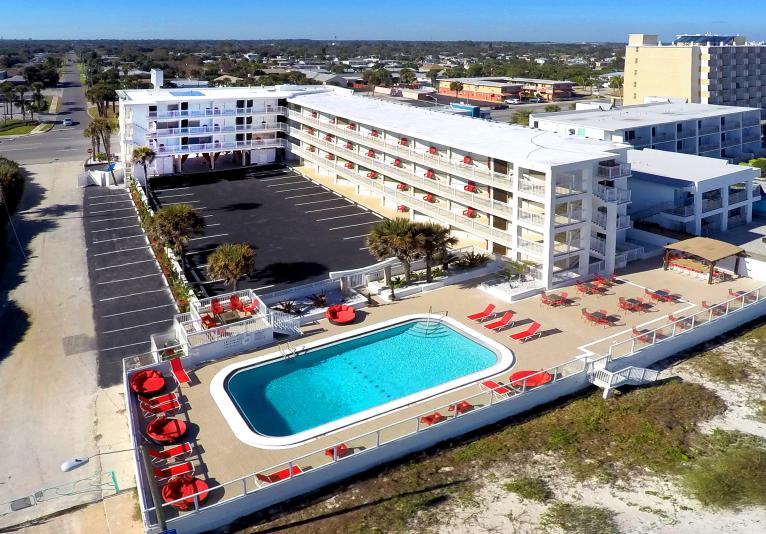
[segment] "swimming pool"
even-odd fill
[[[322,434],[344,428],[403,406],[498,373],[512,367],[513,356],[510,350],[448,318],[437,319],[415,314],[309,344],[297,356],[286,358],[277,353],[227,366],[216,375],[211,384],[211,393],[235,434],[243,442],[259,447],[272,448],[295,445]]]

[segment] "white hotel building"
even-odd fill
[[[626,210],[631,198],[626,183],[631,170],[626,158],[629,145],[537,131],[519,126],[484,121],[369,99],[339,88],[282,86],[274,88],[220,88],[216,89],[120,91],[122,156],[128,161],[134,146],[149,145],[158,153],[151,172],[163,174],[182,172],[189,157],[230,164],[256,164],[300,158],[303,164],[339,183],[353,184],[358,194],[375,196],[382,204],[413,220],[431,220],[449,227],[455,235],[478,244],[484,249],[514,259],[534,262],[540,286],[553,287],[592,272],[610,272],[645,254],[642,246],[626,239],[626,230],[632,226]]]

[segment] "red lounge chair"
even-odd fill
[[[177,400],[177,395],[172,392],[156,397],[146,397],[138,394],[138,399],[143,403],[151,406],[154,405],[162,404],[176,400]]]
[[[332,324],[341,325],[348,324],[354,321],[355,317],[355,309],[345,304],[337,304],[327,308],[326,313],[326,317]]]
[[[230,309],[232,310],[245,312],[244,311],[244,306],[239,296],[237,295],[232,295],[229,300]]]
[[[652,343],[652,333],[648,331],[639,331],[635,326],[632,330],[633,335],[641,341],[645,343]]]
[[[503,315],[499,320],[491,323],[485,324],[483,327],[492,330],[496,330],[507,326],[512,327],[515,323],[515,321],[511,321],[515,313],[511,311],[506,311]]]
[[[176,380],[180,384],[187,384],[190,382],[190,378],[184,368],[180,358],[175,358],[170,360],[172,372]]]
[[[473,405],[464,400],[454,405],[450,405],[449,411],[456,411],[458,415],[464,413],[473,409]]]
[[[325,455],[331,458],[341,458],[349,453],[349,447],[344,443],[342,443],[337,446],[329,448],[325,450]]]
[[[436,424],[445,420],[446,418],[438,412],[433,413],[433,414],[421,417],[420,422],[429,426]]]
[[[160,479],[189,474],[194,473],[194,465],[190,462],[184,462],[186,463],[174,465],[164,469],[153,467],[153,473],[156,478]]]
[[[483,311],[469,315],[468,314],[467,319],[474,321],[480,321],[488,318],[492,316],[494,311],[496,307],[495,305],[490,303],[486,307]]]
[[[163,414],[179,409],[181,406],[177,400],[172,401],[160,404],[150,405],[144,403],[140,403],[140,407],[145,414]]]
[[[472,193],[476,191],[476,187],[475,184],[468,184],[464,186],[464,190],[467,192],[468,192]]]
[[[543,293],[542,295],[541,293],[540,304],[548,306],[553,305],[553,302],[547,294]]]
[[[146,369],[135,373],[130,379],[130,384],[131,388],[135,393],[149,395],[158,392],[164,388],[165,384],[164,376],[158,371],[153,369]]]
[[[165,445],[174,443],[180,440],[187,430],[186,424],[183,420],[161,416],[152,420],[147,424],[146,431],[147,436],[153,441],[159,444]]]
[[[161,451],[157,451],[152,449],[146,449],[150,457],[157,460],[168,460],[190,453],[192,449],[192,443],[186,442],[184,443]]]
[[[518,332],[509,336],[512,339],[522,342],[526,342],[532,339],[541,335],[539,331],[541,324],[534,321],[526,330]]]
[[[471,208],[470,208],[463,211],[463,215],[468,218],[473,218],[475,215],[475,210]]]
[[[222,305],[218,299],[213,299],[211,302],[211,313],[214,315],[218,315],[224,312],[225,310],[224,306]]]
[[[397,212],[405,212],[409,211],[409,208],[406,206],[402,205],[398,205],[397,208]]]
[[[504,386],[492,380],[487,380],[481,383],[481,387],[488,389],[499,395],[505,395],[511,392]]]
[[[434,171],[430,169],[426,171],[427,172],[423,175],[427,178],[432,179],[434,178]]]
[[[206,329],[214,328],[218,325],[217,324],[214,318],[207,314],[206,314],[201,317],[201,319],[203,328]]]
[[[256,474],[256,478],[261,481],[265,482],[270,483],[278,482],[285,479],[290,478],[291,472],[293,477],[303,473],[300,467],[296,465],[292,465],[292,471],[290,468],[286,468],[280,471],[268,475],[260,474],[261,473]]]
[[[557,295],[554,295],[555,298],[548,297],[551,302],[551,306],[559,306],[567,304],[568,300],[568,296],[569,296],[567,292],[562,292]]]

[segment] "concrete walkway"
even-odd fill
[[[14,218],[19,239],[26,250],[26,262],[12,234],[9,243],[10,258],[0,288],[0,404],[0,427],[3,433],[3,453],[0,457],[0,514],[9,510],[5,503],[32,495],[39,491],[64,485],[61,491],[52,490],[41,492],[42,502],[0,517],[0,527],[19,523],[102,498],[101,488],[83,491],[71,485],[78,480],[101,475],[99,458],[74,473],[61,473],[60,462],[74,456],[91,454],[126,444],[123,404],[118,392],[98,392],[96,384],[97,367],[91,299],[89,290],[81,213],[83,192],[78,188],[76,177],[81,164],[74,162],[27,166],[29,177],[20,212]],[[132,471],[121,466],[130,460],[129,453],[104,456],[116,465],[119,485],[126,487],[132,486]],[[75,495],[58,495],[76,491]]]
[[[144,532],[142,524],[137,518],[137,507],[134,492],[125,492],[96,503],[80,508],[70,513],[46,519],[24,527],[24,533],[29,534],[140,534]]]

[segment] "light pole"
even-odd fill
[[[162,501],[150,467],[150,462],[146,450],[142,445],[138,445],[138,447],[114,451],[109,451],[88,456],[84,456],[72,458],[65,461],[60,465],[60,469],[64,472],[69,472],[89,463],[90,459],[99,456],[118,453],[138,451],[140,454],[141,462],[147,481],[152,498],[159,526],[162,531],[166,530],[166,522],[164,516],[164,512],[161,505]]]

